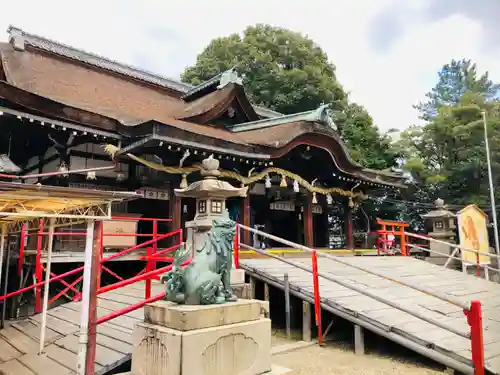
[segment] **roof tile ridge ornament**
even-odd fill
[[[96,67],[137,79],[145,82],[154,84],[165,88],[169,88],[181,92],[186,92],[193,87],[188,84],[169,78],[123,63],[80,49],[65,44],[34,34],[29,33],[17,27],[10,25],[7,30],[9,36],[9,40],[16,49],[17,42],[17,50],[24,51],[24,46],[28,45],[44,51],[84,63]],[[22,41],[22,49],[20,49]]]
[[[315,110],[315,117],[314,122],[319,122],[328,126],[334,130],[334,132],[338,130],[337,126],[332,118],[332,113],[331,109],[330,104],[323,104]]]
[[[266,119],[243,123],[231,126],[229,129],[234,132],[241,132],[254,130],[281,125],[293,122],[303,121],[308,122],[317,122],[325,125],[337,132],[337,127],[332,118],[329,104],[321,104],[318,108],[313,110]]]
[[[236,71],[234,67],[222,73],[219,80],[219,84],[216,89],[221,89],[228,85],[232,83],[241,86],[243,86],[243,77],[240,77]]]
[[[11,43],[15,51],[25,51],[25,38],[22,29],[10,25],[7,30],[9,34],[9,43]]]
[[[223,86],[219,87],[222,80],[224,75],[231,72],[235,72],[235,67],[236,69],[237,65],[235,65],[229,69],[218,74],[207,80],[202,82],[196,86],[193,87],[183,95],[182,95],[181,99],[185,99],[214,84],[218,83],[217,89],[223,88],[227,83]]]

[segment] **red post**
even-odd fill
[[[235,268],[238,269],[239,269],[239,234],[240,228],[238,224],[236,224],[236,230],[233,245],[233,252]]]
[[[485,375],[485,363],[483,335],[482,314],[481,301],[472,301],[471,304],[470,310],[464,310],[470,329],[471,343],[472,359],[474,367],[474,375]]]
[[[100,288],[101,284],[101,280],[103,272],[102,263],[103,263],[103,259],[104,239],[104,221],[102,221],[98,224],[102,227],[101,228],[99,235],[99,267],[97,277],[98,277],[97,284],[98,288]]]
[[[156,254],[158,251],[158,239],[157,241],[158,233],[158,222],[155,218],[155,220],[153,220],[153,226],[152,230],[153,238],[155,240],[153,243],[153,253],[150,255]],[[150,269],[152,270],[156,269],[156,261],[152,260],[151,265],[152,268]]]
[[[146,259],[147,257],[146,264],[146,273],[151,272],[152,270],[152,261],[151,259],[153,254],[152,252],[152,248],[147,246],[146,251]],[[148,299],[151,297],[151,291],[152,283],[151,278],[147,278],[145,281],[145,298]]]
[[[312,251],[312,265],[313,277],[314,295],[315,317],[316,324],[318,331],[318,344],[323,345],[322,321],[321,316],[321,305],[319,287],[318,265],[317,262],[317,255],[316,251]]]
[[[401,226],[400,229],[400,234],[401,238],[400,239],[401,251],[403,256],[407,256],[411,254],[409,254],[409,249],[407,249],[406,239],[405,230],[403,226]]]
[[[41,282],[43,277],[42,266],[41,262],[42,254],[43,241],[44,221],[43,219],[40,219],[39,227],[39,231],[37,237],[37,245],[35,265],[35,279],[37,283]],[[41,287],[36,287],[35,292],[35,313],[40,313],[42,309],[41,296]]]
[[[22,271],[24,258],[24,254],[26,235],[26,223],[23,223],[21,228],[20,241],[20,246],[18,264],[18,274],[21,278],[22,276]]]

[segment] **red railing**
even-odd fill
[[[318,344],[323,346],[323,332],[322,325],[321,304],[319,282],[319,277],[317,255],[316,249],[311,252],[312,269],[313,285],[315,316],[315,320],[318,332]],[[236,231],[233,244],[233,254],[235,267],[236,269],[240,268],[240,256],[239,251],[241,246],[272,258],[282,260],[282,258],[276,255],[271,254],[259,249],[256,249],[246,244],[242,244],[240,241],[240,229],[245,230],[249,228],[236,224]]]
[[[146,256],[140,256],[136,259],[146,261],[145,268],[136,276],[141,276],[146,283],[145,290],[145,299],[151,298],[152,278],[159,279],[159,274],[168,271],[168,267],[156,269],[157,262],[172,262],[172,257],[159,256],[175,251],[181,246],[183,233],[182,229],[162,234],[158,233],[158,223],[172,221],[168,219],[138,218],[126,217],[113,217],[112,221],[124,221],[128,220],[141,221],[152,221],[153,233],[103,233],[101,230],[100,253],[99,287],[102,273],[106,272],[121,282],[132,280],[131,284],[140,280],[133,278],[126,280],[121,276],[111,270],[104,264],[129,254],[139,249],[146,247]],[[22,225],[20,236],[20,254],[18,262],[18,273],[21,274],[24,260],[24,254],[26,238],[31,235],[37,235],[37,245],[35,261],[35,280],[34,284],[0,296],[0,302],[12,297],[17,296],[34,289],[35,293],[35,313],[40,313],[42,309],[42,287],[47,283],[43,279],[43,272],[47,270],[42,263],[43,247],[43,236],[65,236],[69,237],[86,236],[86,232],[44,232],[44,222],[41,218],[38,232],[27,234],[26,225]],[[77,302],[83,294],[75,287],[83,280],[83,275],[72,281],[68,282],[64,279],[84,271],[84,265],[74,269],[58,275],[51,272],[49,282],[59,282],[65,287],[49,300],[49,305],[64,295],[68,296],[69,290],[74,293],[72,299]],[[103,255],[104,251],[103,238],[108,236],[113,237],[152,237],[151,239],[105,257]],[[158,241],[177,236],[180,241],[167,249],[158,249]],[[98,292],[106,291],[108,287],[101,287]],[[118,288],[117,284],[111,284]]]
[[[73,300],[77,300],[83,296],[75,287],[83,279],[83,275],[70,283],[62,279],[76,275],[85,269],[85,273],[92,269],[91,264],[96,263],[96,267],[89,284],[94,284],[94,292],[90,291],[89,300],[89,310],[95,312],[98,305],[96,296],[139,282],[145,281],[145,299],[139,302],[108,314],[99,318],[89,316],[88,323],[83,321],[81,327],[88,327],[80,332],[81,337],[94,337],[88,341],[85,357],[85,365],[86,373],[93,374],[93,366],[95,359],[96,341],[95,343],[96,325],[103,323],[138,309],[149,303],[165,298],[165,291],[151,298],[152,279],[159,279],[160,275],[172,269],[173,265],[157,268],[157,262],[169,262],[174,259],[165,255],[179,248],[182,244],[182,229],[163,234],[158,233],[158,222],[168,220],[143,218],[138,219],[124,218],[113,218],[117,220],[151,220],[153,224],[153,234],[140,234],[136,237],[149,236],[153,238],[103,258],[104,244],[102,239],[106,236],[133,236],[137,234],[114,233],[108,234],[103,232],[104,225],[102,221],[88,227],[86,233],[78,232],[55,232],[51,222],[49,233],[44,232],[44,224],[42,219],[37,235],[37,243],[35,281],[33,285],[0,296],[0,302],[4,302],[8,298],[13,297],[34,289],[36,293],[36,309],[38,313],[41,306],[41,287],[45,285],[46,292],[49,282],[59,281],[66,287],[48,301],[46,295],[44,300],[40,341],[40,353],[43,351],[46,325],[46,310],[49,303],[54,301],[71,290],[75,293]],[[94,246],[92,250],[96,250],[95,246],[99,246],[99,250],[93,253],[93,262],[59,275],[50,272],[50,259],[45,269],[42,264],[42,235],[49,235],[49,248],[53,245],[54,236],[86,236],[86,255],[89,250],[88,246]],[[135,276],[126,279],[109,269],[104,264],[146,246],[146,256],[141,256],[137,258],[146,262],[145,268]],[[23,224],[20,236],[20,259],[18,265],[18,271],[22,275],[23,263],[23,253],[27,235],[26,226]],[[171,237],[179,235],[179,242],[165,249],[158,249],[158,241]],[[119,280],[113,284],[102,286],[100,284],[102,272],[106,272]],[[183,267],[191,263],[191,258],[181,265]],[[44,269],[46,273],[46,280],[41,281]],[[93,227],[93,237],[89,238],[92,228]]]
[[[281,257],[239,242],[239,236],[235,237],[234,253],[235,259],[239,259],[238,251],[240,247],[253,250],[259,253],[312,273],[313,277],[313,284],[316,324],[318,328],[318,343],[322,344],[321,301],[320,296],[319,277],[332,281],[393,307],[437,326],[455,333],[462,337],[470,339],[473,366],[475,375],[485,375],[485,364],[482,315],[481,301],[472,301],[469,306],[451,296],[436,291],[432,292],[418,285],[383,275],[368,269],[350,264],[337,257],[321,252],[321,256],[358,269],[394,282],[440,299],[444,301],[463,308],[471,333],[458,332],[455,328],[431,318],[425,317],[402,306],[397,306],[391,301],[369,291],[346,282],[342,279],[333,275],[319,272],[318,268],[317,251],[307,247],[252,228],[240,225],[238,229],[246,230],[292,247],[311,252],[312,262],[312,270],[304,264]],[[403,237],[402,243],[406,249],[404,226],[397,232]],[[409,255],[409,251],[403,250],[402,255]],[[389,232],[384,228],[383,235]]]

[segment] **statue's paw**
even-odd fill
[[[167,294],[166,299],[168,301],[180,304],[183,304],[185,301],[185,294],[183,293],[169,293],[171,294]]]
[[[238,298],[236,295],[232,294],[231,294],[227,296],[225,298],[226,303],[227,302],[235,302],[239,299]]]
[[[226,302],[226,299],[222,297],[217,297],[214,302],[216,304],[222,304]]]

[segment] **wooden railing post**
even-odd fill
[[[239,243],[240,233],[239,235],[240,228],[238,224],[236,224],[236,228],[234,240],[233,244],[233,248],[234,264],[236,269],[239,269],[239,253],[240,241]]]
[[[410,255],[408,250],[407,247],[406,242],[405,231],[403,226],[401,226],[400,229],[400,237],[401,235],[400,241],[401,251],[403,256],[405,256]]]
[[[99,289],[101,286],[101,280],[103,272],[103,264],[102,266],[103,261],[104,241],[104,221],[101,221],[97,223],[100,227],[99,234],[99,267],[97,271],[97,288]]]
[[[318,344],[323,345],[322,323],[321,316],[321,304],[319,286],[318,266],[317,261],[317,254],[315,249],[312,253],[312,265],[313,277],[314,295],[315,317],[316,324],[318,332]]]
[[[153,219],[153,226],[152,230],[153,234],[153,239],[155,240],[153,243],[153,248],[152,255],[156,255],[156,254],[158,251],[158,239],[157,241],[158,233],[158,222],[156,218],[154,221]],[[156,268],[156,261],[153,260],[151,264],[151,270],[157,269]]]
[[[146,273],[148,273],[153,270],[152,269],[152,261],[151,259],[153,255],[153,251],[152,247],[147,247],[146,250]],[[145,281],[145,299],[149,299],[151,296],[151,287],[152,285],[151,278],[147,278]]]
[[[485,375],[485,361],[484,348],[483,335],[482,314],[481,301],[472,301],[471,304],[470,310],[464,310],[470,329],[471,342],[472,360],[474,367],[474,375]]]

